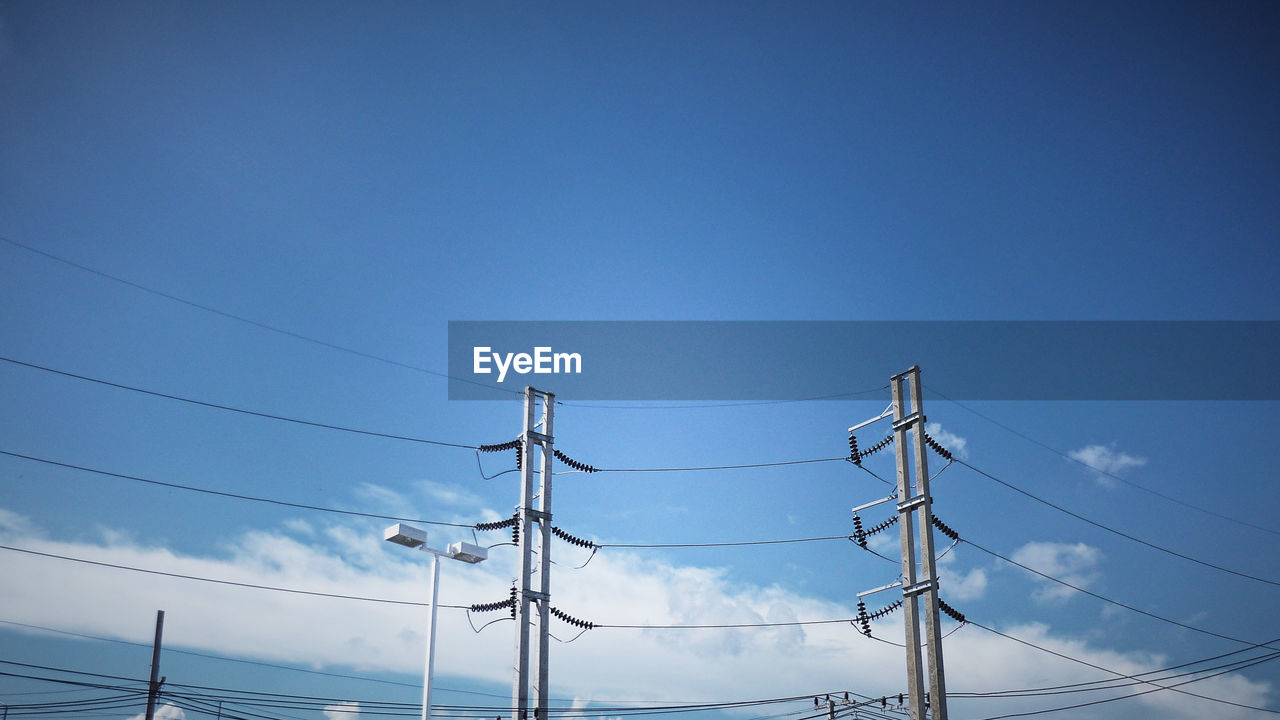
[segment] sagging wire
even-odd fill
[[[506,474],[520,471],[517,469],[510,469],[499,472],[491,476],[485,474],[479,455],[478,449],[475,454],[478,470],[479,473],[484,480],[492,480]]]
[[[955,460],[949,459],[947,463],[935,473],[930,479],[931,484],[935,480],[946,470],[951,466],[954,461]]]
[[[477,628],[471,618],[471,612],[468,608],[466,614],[469,624],[474,632],[478,634],[491,625],[500,622],[515,619],[511,617],[502,617],[492,620]]]
[[[548,633],[548,636],[553,639],[564,644],[569,644],[574,642],[587,632],[587,629],[582,629],[572,638],[568,640],[564,640],[560,638],[553,633]]]
[[[521,438],[518,438],[504,443],[494,444],[482,444],[476,448],[476,456],[478,467],[480,467],[480,473],[484,479],[489,480],[510,472],[515,472],[522,469],[523,442]],[[516,449],[516,468],[513,470],[507,470],[496,474],[492,476],[486,476],[480,463],[479,454],[481,452],[489,453],[500,452],[512,449]]]
[[[474,632],[479,633],[490,625],[503,620],[514,620],[516,616],[516,608],[517,588],[513,585],[509,592],[509,597],[502,601],[490,603],[479,603],[471,605],[466,610],[468,621]],[[471,619],[471,612],[491,612],[503,609],[509,609],[509,615],[489,622],[477,629]]]
[[[879,637],[872,635],[867,635],[870,639],[899,648],[904,648],[906,647],[904,643],[898,643]],[[968,624],[967,620],[964,624],[958,625],[942,635],[940,639],[945,640]],[[922,649],[927,643],[921,643]]]
[[[586,561],[577,566],[570,566],[562,564],[554,560],[550,561],[555,565],[573,570],[579,570],[585,568],[595,556],[597,551],[601,548],[597,547],[592,547],[592,550]]]
[[[894,483],[882,477],[864,466],[860,464],[856,464],[857,467],[873,477],[874,478],[884,484],[894,487]]]
[[[944,551],[935,557],[935,562],[940,560],[948,555],[954,548],[958,546],[960,540],[956,540],[951,543]]]

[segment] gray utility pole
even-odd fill
[[[154,720],[155,706],[160,686],[164,680],[158,677],[164,618],[164,610],[158,610],[157,615],[153,647],[148,696],[145,715],[145,720]]]
[[[926,420],[922,407],[922,389],[919,366],[914,367],[891,378],[899,521],[901,543],[903,598],[911,720],[924,720],[926,705],[921,666],[919,616],[919,598],[924,596],[925,626],[932,717],[936,720],[948,720],[939,616],[939,606],[931,507],[924,427]],[[920,544],[920,577],[917,577],[913,525],[913,512],[918,520]],[[907,438],[907,430],[911,430],[915,480],[913,489],[910,477]],[[903,382],[909,386],[910,413],[904,404]]]
[[[521,502],[518,508],[519,550],[521,561],[516,610],[517,634],[515,653],[512,720],[528,720],[530,659],[530,601],[537,602],[538,630],[538,648],[536,660],[537,692],[535,715],[536,720],[546,720],[549,694],[548,675],[550,604],[551,493],[553,452],[553,420],[554,394],[525,387],[524,428],[521,437]],[[534,539],[531,532],[534,520],[538,525],[539,590],[534,590],[532,584]],[[540,449],[540,481],[538,493],[533,493],[533,448],[536,444]],[[534,421],[541,398],[541,420]],[[532,506],[536,497],[538,507]]]

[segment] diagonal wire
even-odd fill
[[[942,398],[1012,434],[1094,472],[1170,502],[1226,521],[1275,535],[1280,535],[1280,531],[1226,515],[1198,505],[1193,504],[1089,464],[978,411],[952,398],[929,386],[925,386],[928,390]]]
[[[974,466],[963,460],[956,459],[956,462],[997,483],[1027,497],[1088,524],[1152,549],[1193,563],[1229,574],[1274,586],[1280,587],[1280,581],[1270,579],[1231,569],[1164,547],[1111,527],[1072,511],[1020,488]]]
[[[405,363],[301,334],[196,302],[137,283],[73,261],[20,242],[0,234],[0,240],[13,246],[54,261],[141,291],[206,312],[272,332],[342,352],[394,366],[442,378],[471,384],[497,391],[520,395],[520,391],[501,388],[465,378],[457,377],[411,364]]]
[[[36,364],[0,356],[1,361],[62,376],[147,395],[194,405],[262,418],[308,426],[376,437],[447,447],[467,449],[477,449],[475,445],[460,444],[360,429],[300,419],[209,402],[132,386],[60,370]]]

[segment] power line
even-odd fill
[[[420,607],[430,607],[429,603],[313,591],[260,584],[226,580],[143,568],[21,548],[0,544],[0,549],[36,556],[153,575],[253,589],[328,598]],[[766,623],[659,625],[627,624],[593,624],[595,628],[630,629],[697,629],[778,627],[846,623],[851,623],[852,619],[841,619]],[[469,610],[470,606],[442,604],[437,607],[464,610]]]
[[[657,549],[686,548],[727,547],[770,545],[815,542],[838,540],[852,540],[851,536],[843,535],[831,536],[770,540],[690,543],[658,543],[652,544],[630,543],[606,543],[596,544],[598,548]]]
[[[0,241],[66,265],[165,299],[183,304],[213,314],[262,329],[331,349],[394,366],[442,378],[466,383],[501,392],[519,394],[520,391],[498,387],[466,378],[457,377],[415,365],[405,363],[301,334],[202,304],[137,283],[67,259],[25,244],[0,234]]]
[[[477,450],[481,446],[448,442],[417,437],[369,430],[307,420],[204,401],[168,393],[161,392],[69,372],[11,358],[0,355],[0,361],[24,367],[97,384],[179,402],[267,419],[368,436],[455,448]],[[599,472],[624,472],[629,473],[706,471],[765,468],[829,462],[844,461],[845,457],[708,466],[644,468],[598,468]]]
[[[146,484],[246,501],[265,503],[287,507],[361,517],[453,527],[470,528],[474,525],[411,518],[407,518],[311,505],[257,496],[253,496],[145,478],[102,470],[18,453],[0,449],[0,454],[29,461],[110,477],[138,482]]]
[[[888,384],[878,387],[864,390],[829,394],[804,398],[784,400],[768,400],[719,403],[714,402],[661,405],[643,404],[643,401],[636,401],[636,404],[607,404],[557,401],[558,405],[569,407],[599,409],[654,410],[687,409],[716,409],[800,403],[854,397],[879,393],[889,388]]]
[[[127,571],[245,588],[319,597],[421,607],[430,607],[428,603],[320,592],[211,578],[142,568],[26,549],[0,544],[0,549],[37,556]],[[440,608],[467,609],[467,606],[439,604]]]
[[[953,692],[952,696],[972,699],[1026,697],[1061,695],[1116,689],[1146,683],[1146,680],[1136,680],[1126,676],[1121,678],[1090,681],[1043,687],[981,692]],[[1132,678],[1160,675],[1157,680],[1164,681],[1200,674],[1246,663],[1259,658],[1247,658],[1196,670],[1189,670],[1169,676],[1165,673],[1215,661],[1265,647],[1274,640],[1214,656],[1135,674]],[[1055,652],[1010,635],[998,633],[1034,648],[1051,653]],[[1062,657],[1079,662],[1083,662],[1063,654]],[[1117,674],[1104,668],[1099,668],[1113,674]],[[1132,680],[1127,683],[1120,680]]]
[[[475,528],[475,524],[453,523],[417,518],[410,518],[319,506],[258,496],[253,496],[159,480],[98,469],[0,449],[0,454],[20,459],[78,471],[157,486],[246,501],[266,503],[287,507],[360,517],[452,527]],[[817,542],[852,539],[846,535],[765,540],[688,543],[612,543],[595,544],[598,548],[650,549],[753,546]]]
[[[1152,549],[1193,563],[1229,574],[1274,586],[1280,586],[1280,581],[1274,580],[1227,568],[1150,542],[1086,517],[1031,493],[975,467],[967,462],[956,458],[956,462],[995,482],[1038,502],[1093,526]]]
[[[143,679],[132,678],[121,676],[66,669],[43,665],[26,663],[8,660],[0,660],[0,664],[15,666],[31,670],[41,670],[95,678],[123,681],[133,683],[137,683],[142,686],[147,686],[147,681]]]
[[[227,657],[176,648],[166,647],[164,651],[168,654],[179,654],[207,659],[283,670],[313,675],[363,681],[412,688],[421,688],[420,684],[406,683],[376,678],[321,671],[247,659]],[[149,649],[153,646],[148,643],[142,643],[75,632],[26,623],[0,619],[0,624],[9,625],[62,635],[97,641],[114,643]],[[471,694],[488,695],[488,694],[436,686],[438,690]]]
[[[593,627],[600,628],[623,629],[724,629],[751,628],[780,627],[847,623],[852,624],[853,618],[840,619],[761,623],[719,624],[685,624],[681,625],[639,624],[615,624],[595,623]]]
[[[306,420],[203,401],[167,393],[155,391],[55,369],[40,365],[0,356],[0,360],[17,365],[84,381],[179,402],[267,419],[356,434],[440,446],[475,450],[478,446],[447,442],[402,435],[385,433]]]
[[[1107,597],[1078,586],[1040,571],[979,545],[968,539],[960,540],[974,548],[1022,569],[1086,595],[1121,608],[1188,630],[1217,638],[1248,645],[1248,641],[1208,630],[1162,616]]]
[[[786,466],[829,462],[846,461],[847,457],[837,457],[774,462],[710,466],[672,467],[646,468],[598,468],[598,472],[618,472],[637,473],[660,472],[683,472],[746,469]]]
[[[206,700],[216,699],[250,705],[303,708],[340,703],[358,703],[362,709],[416,709],[419,704],[347,698],[341,698],[246,690],[180,683],[170,683],[165,687],[186,689],[179,696],[187,698]],[[647,701],[658,704],[632,705],[607,705],[602,703],[591,708],[581,708],[573,705],[548,707],[549,712],[564,716],[585,717],[620,714],[631,715],[643,715],[753,707],[809,700],[813,695],[735,701],[699,702]],[[484,712],[510,710],[506,706],[441,704],[436,706],[444,710]]]
[[[1251,706],[1180,690],[1180,686],[1213,678],[1227,673],[1245,669],[1280,658],[1280,652],[1274,652],[1218,672],[1169,685],[1158,685],[1152,689],[1104,699],[1053,708],[987,717],[983,720],[1002,720],[1006,718],[1031,716],[1085,707],[1127,699],[1165,690],[1170,690],[1202,699],[1234,706],[1276,714],[1280,714],[1280,710]],[[976,622],[970,621],[974,625],[995,634],[1051,654],[1123,677],[1139,680],[1137,678],[1050,650],[984,626]],[[1144,684],[1157,684],[1150,681],[1138,680]]]
[[[1243,526],[1275,535],[1280,535],[1280,531],[1223,514],[1218,512],[1180,499],[1089,464],[1073,456],[1019,431],[964,404],[951,398],[932,387],[926,386],[930,391],[946,400],[1010,433],[1059,456],[1099,474],[1153,495],[1175,504]]]

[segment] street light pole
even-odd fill
[[[474,565],[487,559],[487,549],[465,542],[456,542],[449,545],[446,550],[437,550],[427,546],[427,534],[425,530],[401,523],[386,528],[383,539],[390,542],[426,552],[432,555],[432,585],[430,610],[428,618],[428,632],[424,676],[423,699],[421,720],[431,720],[431,691],[434,672],[434,652],[438,603],[439,574],[440,558],[445,557]]]
[[[440,557],[438,553],[432,552],[432,594],[428,625],[428,637],[426,654],[422,709],[421,720],[431,720],[431,691],[434,672],[434,652],[438,603]]]

